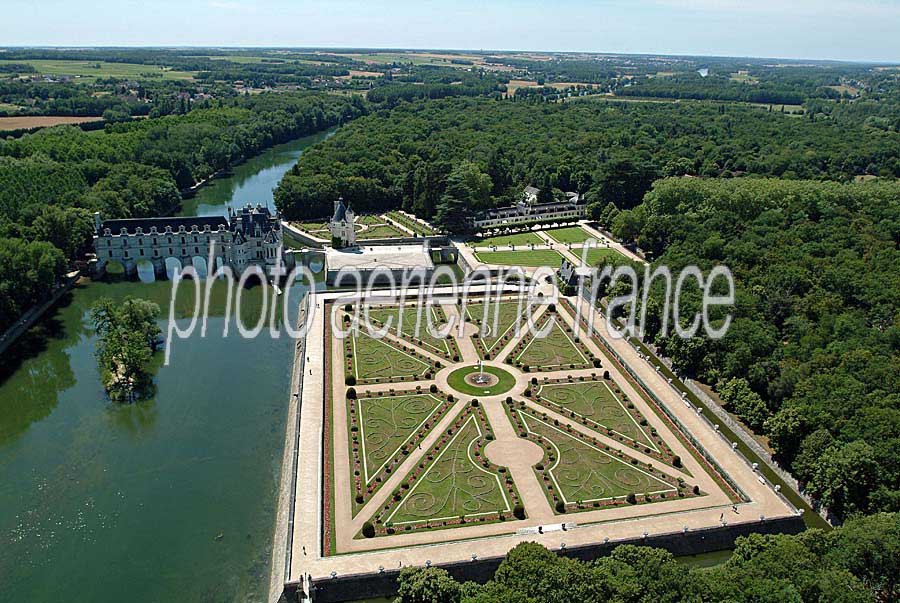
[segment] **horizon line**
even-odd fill
[[[271,45],[177,44],[106,44],[68,45],[35,43],[31,44],[7,45],[0,46],[0,50],[13,49],[60,49],[64,50],[107,49],[154,49],[167,50],[190,49],[245,50],[284,50],[325,51],[335,53],[354,51],[374,51],[469,53],[489,55],[497,53],[510,54],[537,53],[569,55],[580,54],[600,56],[658,57],[689,59],[737,59],[741,60],[834,63],[861,65],[900,65],[900,60],[874,59],[867,60],[836,58],[786,57],[770,57],[746,55],[706,54],[651,52],[624,52],[593,50],[505,49],[440,48],[384,46],[295,46]]]

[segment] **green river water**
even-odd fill
[[[78,287],[0,359],[0,601],[258,601],[266,599],[277,491],[284,437],[292,343],[286,336],[243,340],[232,321],[228,338],[222,338],[224,286],[215,287],[206,336],[174,341],[170,365],[158,367],[154,398],[131,405],[111,405],[102,391],[94,354],[96,341],[89,327],[88,312],[92,302],[103,295],[119,299],[129,295],[158,301],[167,317],[171,283],[90,282]],[[225,204],[271,203],[273,187],[306,147],[328,134],[323,134],[279,146],[235,168],[232,176],[214,181],[185,203],[184,213],[225,213]],[[256,287],[242,292],[242,312],[249,326],[258,315],[264,288]],[[295,316],[302,289],[295,285],[288,303],[290,316]],[[193,301],[192,296],[179,296],[180,316]]]

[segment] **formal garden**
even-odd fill
[[[398,530],[407,531],[413,527],[439,528],[512,519],[514,509],[519,503],[519,495],[511,478],[504,468],[495,466],[485,456],[482,449],[495,438],[478,401],[473,401],[460,413],[453,424],[427,453],[424,458],[404,480],[374,521],[376,533],[391,534]]]
[[[396,341],[383,338],[376,338],[359,330],[345,340],[345,351],[348,373],[345,382],[349,385],[410,380],[430,377],[437,363],[432,363],[424,354]]]
[[[497,524],[520,522],[536,513],[546,521],[566,513],[598,511],[709,495],[699,487],[694,463],[689,471],[672,446],[681,441],[655,413],[631,399],[610,372],[616,370],[599,350],[573,331],[571,307],[552,303],[531,307],[517,297],[506,295],[496,298],[467,300],[465,304],[445,301],[339,305],[334,310],[347,337],[328,331],[338,365],[328,364],[333,388],[327,399],[326,416],[335,418],[326,429],[326,497],[326,547],[336,553],[339,533],[348,542],[390,542],[389,537],[406,533],[437,542],[462,536],[425,536],[428,532],[484,528],[471,534],[505,533]],[[534,495],[547,500],[546,510],[534,508]],[[525,322],[530,317],[541,336],[527,332]],[[533,493],[530,507],[522,497],[523,488]]]
[[[423,306],[424,305],[391,305],[369,306],[364,314],[372,324],[380,328],[387,328],[389,332],[408,342],[448,360],[459,361],[459,351],[454,337],[440,337],[433,335],[432,331],[441,331],[448,323],[447,315],[440,305]]]
[[[578,510],[589,510],[603,507],[653,502],[667,499],[703,495],[699,487],[690,487],[684,477],[675,478],[655,467],[653,463],[643,463],[634,457],[566,423],[553,419],[521,402],[509,401],[505,407],[520,436],[534,441],[544,449],[544,458],[533,467],[548,499],[557,514]]]
[[[585,344],[581,342],[571,328],[563,322],[554,311],[549,311],[539,319],[537,326],[538,333],[547,329],[545,337],[539,337],[534,333],[527,333],[513,348],[507,358],[507,362],[521,368],[524,372],[585,369],[600,366],[600,360],[596,359]]]
[[[498,352],[521,331],[527,328],[526,322],[528,309],[524,301],[519,299],[507,299],[492,303],[486,303],[478,301],[468,302],[465,307],[464,319],[475,327],[472,337],[475,341],[476,350],[480,358],[487,360],[497,357]]]

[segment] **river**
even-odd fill
[[[0,373],[0,601],[262,601],[267,595],[272,534],[285,426],[292,343],[287,337],[241,340],[232,318],[229,336],[222,338],[224,288],[216,287],[206,336],[175,341],[170,364],[157,369],[155,397],[132,405],[114,405],[104,397],[94,356],[96,341],[89,327],[89,307],[101,295],[121,299],[129,295],[155,300],[167,315],[171,283],[90,282],[80,285],[5,355]],[[272,206],[272,188],[308,146],[328,135],[322,134],[281,145],[235,168],[232,176],[216,180],[185,203],[184,213],[225,213],[225,207],[258,202]],[[243,313],[251,325],[258,314],[263,287],[243,291]],[[295,315],[301,289],[295,286],[289,304],[289,315]],[[181,311],[193,300],[179,297]]]

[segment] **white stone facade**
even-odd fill
[[[252,206],[248,205],[236,212],[230,209],[228,217],[208,216],[111,220],[103,221],[99,213],[95,214],[94,248],[97,258],[97,270],[102,273],[110,261],[121,262],[127,275],[138,273],[142,263],[146,271],[148,261],[156,275],[168,274],[171,278],[173,269],[193,264],[201,273],[227,264],[238,275],[251,265],[257,265],[268,273],[282,258],[283,237],[279,218],[262,205]],[[211,252],[215,265],[207,266]]]

